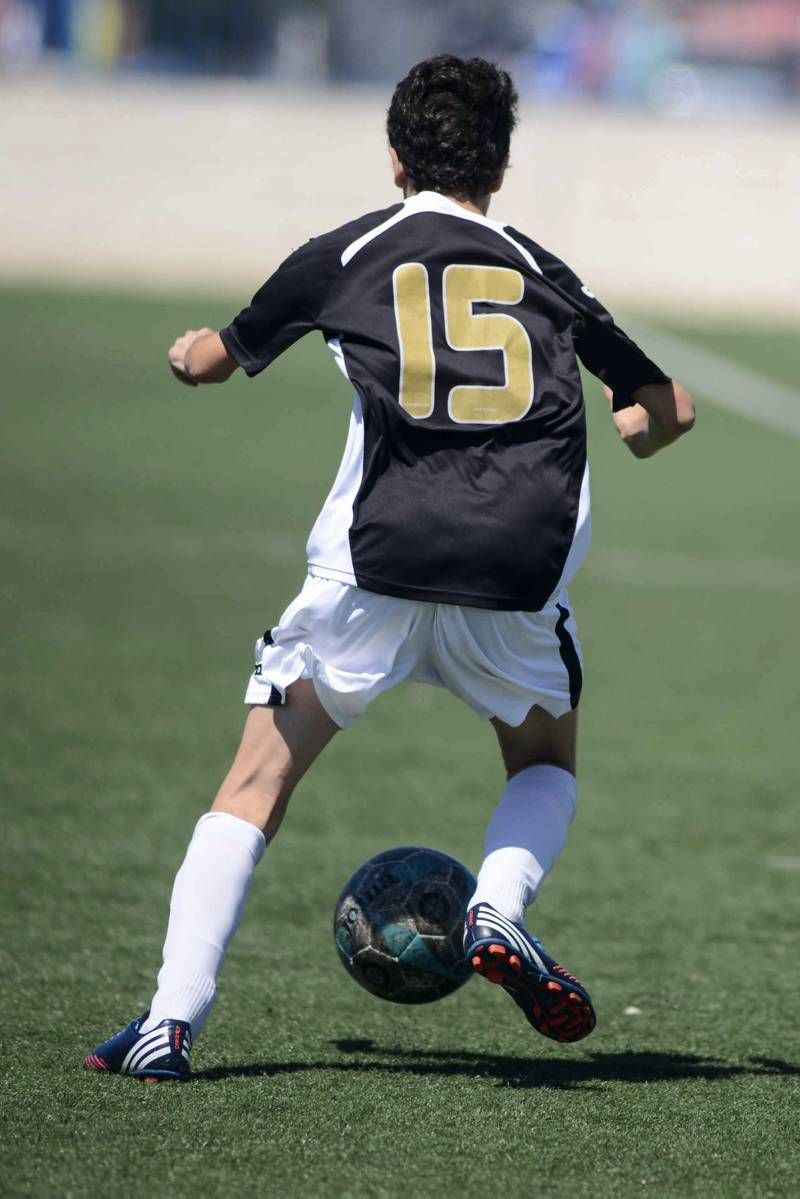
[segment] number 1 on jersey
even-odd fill
[[[430,299],[427,268],[421,263],[407,263],[396,268],[393,275],[394,304],[400,349],[400,383],[399,404],[414,418],[421,419],[432,415],[434,405],[435,365],[432,332]]]
[[[447,266],[443,280],[443,304],[446,343],[457,351],[500,351],[503,355],[505,383],[499,386],[459,385],[451,389],[448,401],[449,416],[457,423],[495,424],[516,421],[525,416],[533,402],[534,387],[530,338],[520,321],[505,313],[474,313],[475,303],[514,305],[523,300],[524,279],[520,272],[509,268],[461,265]],[[416,420],[430,416],[434,410],[435,366],[428,271],[422,263],[406,263],[396,268],[393,276],[395,313],[400,349],[400,379],[399,404]]]

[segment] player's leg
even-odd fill
[[[506,987],[537,1030],[558,1040],[578,1040],[594,1028],[594,1013],[586,990],[551,959],[523,925],[524,912],[563,849],[576,802],[575,761],[578,705],[582,683],[581,651],[566,592],[562,592],[540,612],[512,612],[440,607],[434,621],[432,652],[437,670],[446,686],[494,724],[508,778],[486,833],[484,858],[465,924],[465,952],[474,969]]]
[[[574,815],[577,793],[575,776],[577,711],[556,718],[535,706],[521,725],[513,727],[496,718],[492,722],[496,730],[508,781],[486,831],[485,854],[467,917],[464,948],[475,970],[506,988],[538,1032],[559,1041],[576,1041],[591,1033],[596,1021],[591,999],[582,984],[555,961],[523,926],[525,912],[566,844],[568,827]]]
[[[253,707],[249,712],[238,752],[209,812],[200,819],[174,884],[163,962],[145,1030],[167,1017],[191,1022],[194,1039],[201,1033],[213,1005],[217,978],[227,946],[239,924],[256,865],[278,829],[295,786],[339,728],[321,705],[311,681],[300,679],[287,689],[285,705]]]
[[[318,699],[311,680],[299,680],[287,688],[285,705],[250,709],[240,747],[210,811],[199,820],[173,887],[169,920],[157,990],[147,1016],[136,1021],[94,1051],[85,1061],[88,1068],[137,1074],[148,1077],[186,1077],[191,1041],[202,1031],[214,1001],[217,977],[228,945],[240,922],[255,868],[283,818],[293,788],[338,729]]]
[[[335,581],[311,577],[277,623],[257,640],[255,669],[248,685],[245,702],[251,706],[240,748],[210,812],[199,821],[174,887],[162,969],[149,1017],[142,1017],[88,1055],[86,1066],[148,1076],[186,1077],[191,1036],[202,1030],[213,1002],[217,976],[228,944],[240,920],[255,867],[278,827],[294,786],[335,733],[361,715],[376,696],[410,675],[424,644],[432,606],[373,594]]]
[[[568,829],[574,815],[577,796],[575,772],[577,727],[577,709],[557,718],[535,705],[520,726],[513,727],[496,718],[492,720],[498,739],[508,782],[486,830],[483,861],[473,902],[486,901],[512,922],[521,922],[529,905],[566,844]]]

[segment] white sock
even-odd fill
[[[565,846],[568,827],[574,815],[577,795],[577,782],[569,772],[551,765],[534,765],[520,772],[509,780],[487,829],[484,849],[485,857],[478,876],[476,890],[468,906],[485,901],[512,922],[521,923],[526,909],[535,897],[541,884]]]
[[[193,1040],[200,1034],[210,1013],[216,993],[216,981],[228,945],[240,922],[254,871],[266,847],[264,834],[252,824],[227,813],[211,812],[199,819],[173,887],[168,928],[163,950],[163,964],[158,976],[158,988],[142,1031],[149,1031],[166,1018],[184,1020],[191,1024]]]

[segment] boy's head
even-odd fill
[[[465,60],[449,55],[440,55],[418,63],[396,87],[388,112],[387,127],[389,142],[401,166],[398,182],[402,187],[404,178],[413,191],[431,190],[474,202],[499,189],[508,158],[511,134],[516,124],[517,95],[509,74],[479,57]]]

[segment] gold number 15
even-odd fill
[[[518,305],[524,296],[524,278],[520,272],[508,268],[451,264],[445,269],[443,279],[443,302],[446,343],[457,351],[502,351],[506,383],[498,386],[458,385],[450,390],[447,412],[456,423],[494,424],[512,422],[523,418],[533,403],[534,389],[531,342],[521,322],[506,313],[474,313],[475,303]],[[422,263],[407,263],[397,267],[393,273],[394,304],[401,359],[399,405],[413,417],[420,420],[431,415],[434,408],[435,365],[428,270]]]

